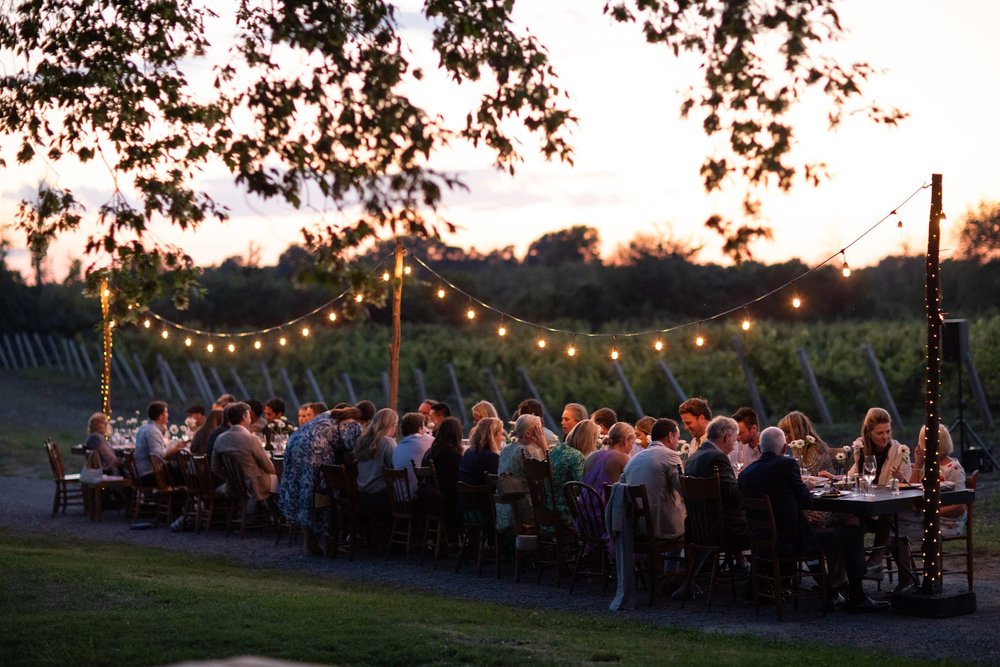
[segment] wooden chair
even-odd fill
[[[951,537],[942,537],[942,576],[961,574],[966,574],[968,590],[972,592],[974,579],[973,540],[973,514],[974,504],[971,500],[966,506],[967,516],[963,534]],[[975,492],[978,483],[979,469],[967,476],[966,483],[966,488]],[[954,567],[944,567],[950,560],[964,559],[964,569],[961,565]],[[964,547],[956,550],[949,549],[949,544]]]
[[[189,519],[197,532],[201,516],[200,507],[202,503],[201,496],[201,487],[197,469],[194,463],[193,456],[187,449],[178,450],[176,459],[177,465],[184,481],[184,486],[186,490],[185,502],[181,514],[187,523]]]
[[[498,580],[501,575],[503,540],[508,540],[513,546],[515,581],[519,581],[522,561],[525,557],[534,556],[537,549],[533,547],[527,548],[519,544],[518,537],[534,535],[535,531],[534,526],[526,522],[521,515],[519,502],[527,493],[527,488],[521,480],[509,474],[499,475],[487,474],[487,482],[492,488],[492,498],[494,510],[494,542],[496,550],[495,575]],[[496,520],[498,514],[497,509],[502,506],[510,508],[513,519],[511,527],[501,529]]]
[[[780,553],[773,511],[769,496],[765,495],[759,498],[743,497],[751,548],[751,582],[755,613],[759,614],[759,606],[762,599],[772,601],[775,606],[778,620],[782,620],[784,590],[790,589],[795,610],[799,609],[799,596],[803,577],[812,577],[818,582],[822,613],[826,616],[828,596],[828,571],[826,555],[822,552],[785,556]],[[818,562],[818,566],[810,569],[807,564],[814,561]]]
[[[415,530],[419,528],[421,516],[417,510],[415,501],[410,492],[408,471],[404,468],[397,469],[384,466],[383,472],[390,503],[390,514],[392,521],[384,558],[388,559],[394,545],[404,546],[405,552],[405,558],[409,558]]]
[[[101,521],[103,512],[102,503],[105,492],[120,492],[125,503],[126,491],[131,485],[131,480],[123,477],[111,477],[102,475],[101,481],[93,484],[81,482],[81,488],[84,495],[85,510],[92,520]],[[101,469],[101,463],[99,453],[95,450],[88,454],[86,466],[90,468]]]
[[[227,525],[230,510],[226,494],[216,491],[214,478],[211,471],[210,464],[206,456],[192,456],[192,462],[198,479],[199,491],[198,496],[199,502],[196,520],[196,533],[203,529],[207,531],[214,525]]]
[[[718,473],[712,477],[702,478],[682,475],[681,480],[687,512],[685,547],[688,563],[685,594],[682,598],[682,609],[691,592],[694,577],[704,561],[703,556],[707,556],[711,564],[710,578],[706,598],[706,610],[710,609],[712,597],[717,583],[725,580],[731,582],[733,600],[736,600],[736,581],[741,578],[731,570],[727,573],[720,572],[720,564],[734,565],[735,556],[727,551],[725,520]]]
[[[555,507],[555,492],[550,463],[547,459],[524,458],[524,468],[528,489],[532,505],[532,513],[538,538],[537,565],[537,582],[541,582],[544,566],[553,564],[556,568],[556,584],[560,586],[563,569],[570,569],[570,563],[577,549],[577,533],[573,527],[565,525],[562,516]]]
[[[156,513],[153,525],[158,525],[159,520],[162,516],[170,526],[174,518],[174,506],[179,500],[184,501],[187,491],[186,487],[173,484],[170,479],[170,474],[166,462],[158,456],[151,456],[150,461],[156,481],[156,487],[153,494],[156,501]]]
[[[332,508],[331,519],[327,548],[329,555],[335,556],[339,553],[346,554],[351,562],[353,561],[358,544],[361,540],[360,519],[366,519],[371,523],[372,515],[360,502],[357,480],[357,466],[355,462],[342,465],[324,465],[319,469],[326,482]]]
[[[425,555],[429,544],[433,544],[433,551],[434,555],[433,568],[436,569],[445,535],[443,499],[433,461],[430,461],[428,466],[421,467],[411,460],[411,465],[413,469],[418,487],[426,490],[420,507],[424,529],[423,538],[421,546],[421,563]]]
[[[242,470],[234,457],[225,454],[220,456],[221,463],[226,479],[226,494],[229,507],[229,515],[226,527],[226,537],[229,536],[234,526],[239,526],[241,540],[245,535],[248,520],[250,495]]]
[[[577,534],[577,544],[569,590],[571,595],[579,575],[600,576],[603,594],[607,594],[608,583],[614,576],[605,539],[604,513],[605,501],[597,490],[580,481],[569,481],[564,484],[562,491],[572,515]],[[588,560],[592,561],[590,567],[580,568]]]
[[[634,551],[636,558],[636,575],[645,575],[649,588],[649,604],[653,604],[657,592],[663,580],[683,577],[683,570],[665,571],[664,565],[666,561],[682,562],[683,557],[666,555],[675,552],[679,553],[685,546],[684,537],[676,539],[657,538],[655,534],[652,515],[647,490],[644,484],[628,486],[628,493],[632,508],[635,525],[633,532]]]
[[[64,515],[69,504],[84,506],[84,494],[79,482],[79,474],[75,473],[69,474],[65,473],[62,457],[58,445],[50,439],[46,439],[43,444],[49,461],[55,487],[52,514],[53,518],[61,510]]]
[[[492,544],[495,531],[495,509],[490,484],[476,485],[459,482],[457,486],[458,504],[461,512],[462,528],[459,536],[458,555],[454,571],[457,573],[468,556],[469,552],[474,549],[476,554],[477,576],[481,576],[485,560],[491,556],[496,560],[495,544]]]
[[[157,504],[155,496],[157,488],[156,484],[150,485],[143,483],[139,475],[136,461],[133,452],[129,451],[125,455],[123,461],[123,467],[131,482],[131,499],[132,509],[131,516],[133,520],[138,519],[142,511],[147,511],[155,515],[157,511]]]

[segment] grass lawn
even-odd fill
[[[914,665],[919,661],[841,647],[780,643],[757,638],[718,636],[693,631],[651,627],[621,618],[522,609],[315,578],[268,569],[250,569],[218,559],[133,547],[65,542],[0,532],[0,664],[5,666],[69,664],[165,664],[177,661],[251,654],[291,660],[350,665],[569,664],[795,664]]]

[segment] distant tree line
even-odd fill
[[[408,239],[404,245],[409,256],[420,257],[448,280],[487,303],[522,318],[543,323],[570,322],[596,331],[609,322],[663,326],[705,318],[748,301],[801,275],[808,267],[798,259],[771,265],[748,261],[736,266],[697,263],[696,250],[674,240],[640,236],[603,262],[597,230],[582,226],[545,234],[533,242],[523,258],[517,258],[511,246],[486,253],[447,245],[440,240]],[[233,257],[202,272],[199,291],[188,310],[179,313],[166,302],[150,304],[156,312],[191,325],[218,331],[261,328],[292,319],[331,299],[346,286],[325,284],[311,270],[315,262],[305,247],[290,245],[274,266],[259,266],[252,258]],[[781,321],[895,320],[921,316],[925,266],[923,256],[894,256],[843,277],[837,264],[826,266],[795,282],[794,290],[804,299],[798,312],[790,306],[791,290],[751,305],[751,318]],[[77,269],[62,284],[30,284],[0,263],[0,331],[46,331],[67,335],[97,326],[100,316],[97,301],[83,295],[83,282]],[[966,254],[963,259],[945,259],[942,266],[944,308],[949,316],[968,317],[996,310],[995,294],[1000,293],[1000,258],[985,259]],[[403,319],[415,323],[449,323],[465,317],[466,298],[451,293],[443,302],[435,296],[440,283],[417,267],[404,288]],[[343,314],[387,323],[391,314],[385,306],[387,283],[382,283],[382,293],[368,293],[364,309],[348,298],[338,305],[349,311]],[[392,242],[380,244],[357,258],[358,263],[380,273],[379,262],[392,257]]]

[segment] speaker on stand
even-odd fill
[[[958,418],[949,428],[958,451],[963,468],[968,472],[978,469],[988,472],[992,471],[997,464],[989,449],[964,418],[965,402],[963,380],[963,367],[969,358],[968,322],[964,319],[951,319],[943,321],[941,341],[942,360],[946,362],[957,363],[957,376]]]

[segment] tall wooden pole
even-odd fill
[[[932,187],[926,262],[926,278],[925,311],[927,326],[925,437],[925,470],[923,481],[925,503],[924,516],[924,535],[922,547],[924,558],[921,592],[925,594],[936,594],[942,591],[941,534],[940,529],[940,489],[938,453],[938,428],[940,421],[939,407],[940,387],[941,316],[939,247],[940,243],[940,221],[942,213],[942,176],[935,173],[932,177]]]
[[[109,306],[110,292],[106,278],[102,278],[100,286],[100,298],[102,314],[102,341],[103,361],[101,377],[101,398],[102,412],[109,417],[111,416],[111,405],[110,401],[111,383],[112,341],[112,325],[109,315]]]
[[[389,377],[389,407],[393,410],[398,412],[399,360],[401,341],[401,302],[403,279],[403,261],[404,251],[401,238],[397,237],[395,248],[395,260],[393,284],[392,319],[392,338],[390,344]]]

